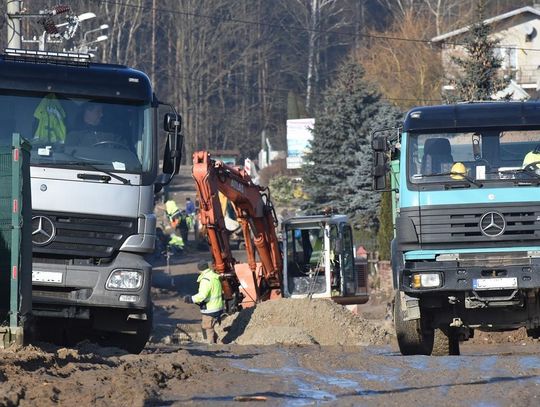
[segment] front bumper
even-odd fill
[[[129,309],[135,312],[148,309],[151,304],[150,290],[151,284],[151,267],[140,255],[120,252],[112,263],[105,265],[74,265],[39,263],[33,263],[33,274],[40,274],[52,273],[55,281],[33,281],[32,287],[33,291],[32,296],[34,315],[44,315],[48,312],[57,313],[65,317],[73,317],[86,318],[90,307],[105,308]],[[141,271],[143,278],[141,287],[136,290],[112,290],[104,288],[110,275],[116,269],[128,269]],[[136,296],[136,301],[129,302],[119,301],[122,295],[131,297]]]
[[[406,262],[405,267],[401,272],[400,281],[400,289],[404,292],[410,295],[415,296],[428,293],[446,292],[471,292],[479,289],[475,285],[475,280],[485,279],[506,278],[517,278],[517,289],[524,290],[540,288],[540,259],[532,258],[519,264],[506,265],[502,262],[498,265],[463,265],[453,261]],[[441,286],[432,288],[413,288],[412,279],[413,275],[419,273],[432,273],[440,273],[441,279]]]

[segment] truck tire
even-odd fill
[[[139,354],[145,347],[151,335],[153,328],[153,306],[147,314],[147,319],[142,321],[129,321],[135,325],[135,334],[121,334],[123,338],[124,345],[121,347],[131,353],[135,354]]]
[[[101,346],[111,346],[119,348],[133,354],[138,354],[143,350],[151,335],[153,326],[153,308],[151,308],[146,312],[147,318],[146,320],[129,320],[123,329],[130,332],[106,332],[98,341]]]
[[[536,339],[540,338],[540,328],[536,327],[538,328],[531,328],[526,330],[528,337],[530,337],[534,339]]]
[[[395,298],[394,305],[394,324],[399,348],[402,355],[430,355],[433,348],[433,336],[432,332],[424,326],[422,319],[406,321],[404,319],[404,313],[401,307],[401,303],[400,296],[398,291]]]
[[[445,356],[454,355],[456,356],[460,354],[460,347],[458,333],[454,330],[456,329],[448,328],[443,329],[439,328],[434,329],[433,342],[433,348],[431,354],[433,356]]]

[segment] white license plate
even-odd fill
[[[518,288],[517,277],[509,277],[507,278],[496,278],[474,279],[473,282],[473,289],[507,289]]]
[[[32,273],[32,281],[35,282],[59,283],[62,283],[63,276],[62,272],[55,272],[43,271],[33,270]]]

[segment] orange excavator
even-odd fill
[[[266,299],[280,298],[282,294],[283,262],[276,233],[277,221],[268,191],[253,183],[250,176],[244,171],[212,159],[207,151],[198,151],[193,155],[193,177],[196,184],[199,200],[199,220],[205,228],[213,259],[215,271],[222,275],[223,291],[228,308],[234,309],[239,303],[246,308]],[[218,192],[222,193],[233,203],[238,221],[242,228],[247,256],[247,263],[239,263],[233,258],[229,243],[229,238],[221,208]],[[260,260],[256,261],[255,249]]]
[[[281,230],[284,254],[281,250],[277,234],[278,223],[269,190],[253,183],[246,171],[213,159],[207,151],[200,151],[193,154],[193,173],[199,200],[199,221],[205,229],[216,272],[221,274],[224,294],[228,311],[234,311],[240,307],[249,307],[265,300],[283,297],[302,298],[328,298],[342,304],[359,304],[368,301],[367,284],[367,262],[363,265],[354,258],[352,230],[345,215],[325,215],[294,217],[283,222]],[[219,196],[220,192],[232,203],[243,233],[248,263],[237,262],[233,256],[229,241],[229,232],[226,227]]]

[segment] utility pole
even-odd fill
[[[7,2],[7,19],[8,37],[8,41],[7,45],[9,49],[10,48],[21,49],[21,19],[20,15],[21,7],[21,0],[13,0]]]

